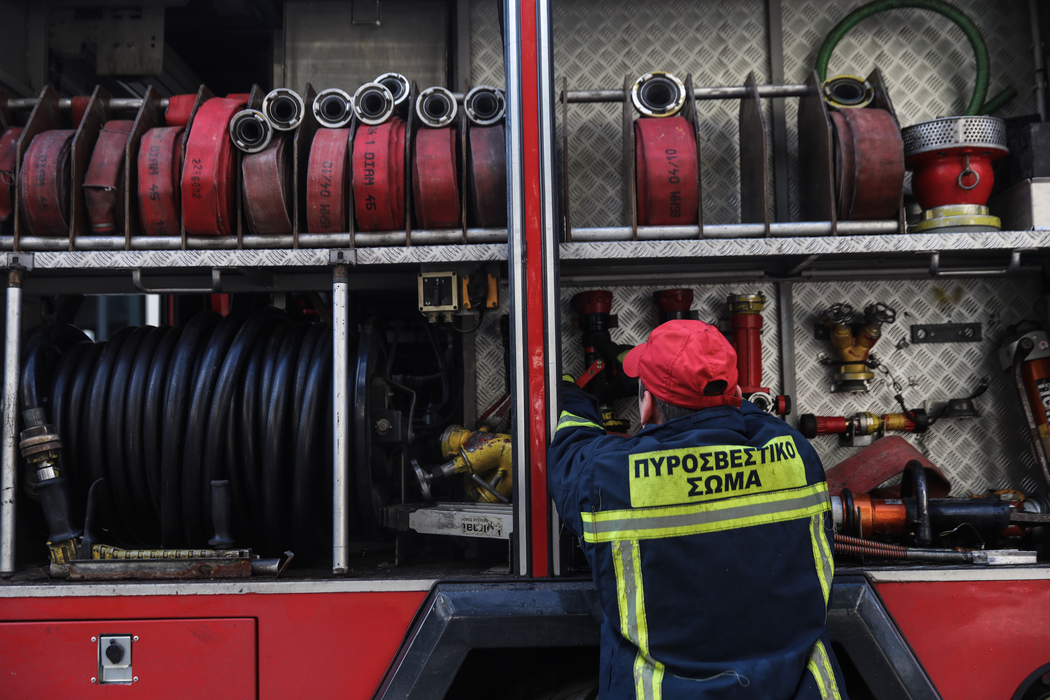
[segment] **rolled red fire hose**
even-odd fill
[[[228,127],[233,115],[246,105],[243,101],[213,97],[202,105],[195,116],[186,147],[184,167],[181,179],[182,217],[184,229],[191,235],[231,235],[234,215],[236,178],[233,145],[228,134]]]
[[[15,167],[17,141],[22,132],[21,128],[13,127],[5,130],[0,136],[0,222],[10,220],[14,204],[13,200],[15,180],[14,171]]]
[[[415,211],[418,225],[425,229],[441,229],[457,227],[460,223],[460,196],[458,182],[458,170],[456,166],[456,143],[457,133],[454,127],[420,129],[416,136],[415,151],[412,166]]]
[[[292,160],[290,152],[290,137],[283,135],[273,139],[267,147],[258,153],[244,155],[242,162],[242,183],[248,227],[255,235],[273,235],[290,234],[292,230],[292,186]]]
[[[169,98],[169,102],[165,114],[165,122],[167,126],[186,126],[189,122],[192,113],[192,109],[197,97],[194,93],[186,95],[175,95]]]
[[[307,230],[312,233],[338,233],[348,231],[348,162],[350,129],[318,129],[312,143],[307,170],[306,204],[307,208]]]
[[[636,151],[637,221],[639,225],[657,226],[668,225],[696,225],[698,221],[698,166],[694,127],[684,117],[674,116],[659,118],[641,118],[635,121]]]
[[[505,228],[507,224],[506,142],[504,125],[499,124],[491,126],[471,126],[468,135],[470,157],[468,164],[469,190],[471,197],[470,205],[475,225],[484,228]]]
[[[886,110],[872,108],[831,110],[834,138],[836,189],[838,201],[838,216],[840,220],[867,220],[896,218],[902,199],[905,169],[903,143],[900,128],[892,115]]]
[[[103,126],[93,150],[83,182],[84,198],[92,234],[110,233],[124,229],[124,175],[125,147],[134,122],[127,120],[111,120]]]
[[[154,236],[172,236],[180,234],[180,176],[182,160],[182,136],[184,129],[180,126],[152,128],[140,140],[137,167],[138,197],[140,220],[144,234]]]
[[[396,116],[379,125],[364,125],[359,128],[354,139],[352,174],[355,213],[359,229],[363,231],[387,231],[405,229],[404,188],[404,150],[406,123]]]
[[[50,130],[35,136],[25,154],[19,174],[19,199],[22,213],[29,231],[34,236],[69,236],[70,186],[70,150],[75,130]]]
[[[90,96],[73,96],[71,99],[71,110],[72,126],[74,130],[78,128],[87,110],[87,107],[90,102]]]

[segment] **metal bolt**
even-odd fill
[[[96,637],[91,637],[91,642],[94,643],[98,640],[97,639]]]
[[[138,682],[139,680],[140,679],[136,676],[134,677],[133,678],[133,682]]]
[[[136,634],[136,636],[133,636],[133,641],[137,642],[138,640],[139,642],[139,638]]]
[[[973,337],[974,333],[974,331],[972,327],[966,327],[963,331],[963,335],[968,338]]]
[[[90,680],[92,684],[95,684],[97,681],[98,680],[94,677],[93,676]]]
[[[381,435],[385,435],[391,431],[392,427],[391,422],[387,419],[383,418],[376,422],[376,431]]]
[[[927,334],[926,330],[921,328],[916,330],[916,337],[921,340],[926,338]]]

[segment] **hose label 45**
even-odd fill
[[[781,436],[760,447],[732,445],[675,449],[631,455],[628,460],[631,503],[634,508],[692,503],[798,487],[806,485],[805,465],[791,436]]]

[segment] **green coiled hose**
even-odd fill
[[[876,0],[856,9],[836,25],[826,37],[817,55],[816,68],[821,84],[825,81],[828,66],[833,50],[842,38],[856,25],[875,14],[892,9],[915,8],[937,12],[954,22],[964,33],[973,47],[976,63],[976,78],[974,88],[965,116],[973,116],[983,113],[982,109],[989,85],[990,63],[987,48],[979,29],[963,12],[953,5],[942,0]],[[996,108],[1002,105],[1003,101]]]

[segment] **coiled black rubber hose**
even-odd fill
[[[73,502],[84,503],[91,482],[104,477],[107,487],[99,504],[103,540],[136,547],[205,547],[212,534],[210,480],[230,480],[236,545],[272,555],[291,548],[298,557],[326,553],[331,536],[332,330],[329,324],[292,321],[283,311],[269,308],[248,315],[233,313],[224,318],[210,311],[196,315],[183,327],[121,328],[105,343],[93,343],[71,326],[44,325],[28,340],[22,384],[23,409],[44,408],[63,441],[63,469],[73,489]]]

